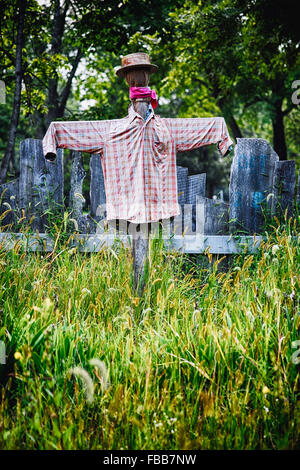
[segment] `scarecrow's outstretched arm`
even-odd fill
[[[218,144],[218,148],[224,157],[230,149],[233,143],[230,138],[224,118],[220,117],[213,117],[211,118],[172,118],[166,119],[173,138],[176,144],[176,150],[180,152],[191,150],[210,144]]]
[[[104,141],[109,121],[58,121],[51,123],[43,139],[43,150],[46,160],[54,162],[56,158],[56,148],[64,148],[91,153],[96,153],[100,152],[104,145]]]

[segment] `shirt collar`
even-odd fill
[[[128,116],[130,124],[136,117],[140,119],[144,119],[134,110],[134,108],[132,104],[129,107],[128,112]],[[155,116],[154,113],[154,111],[152,106],[149,102],[149,108],[150,113],[147,118],[145,122],[149,120],[150,118]]]

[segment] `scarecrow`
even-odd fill
[[[125,56],[122,60],[122,65],[116,71],[118,76],[125,79],[129,87],[131,103],[126,117],[120,119],[91,121],[60,121],[51,123],[43,140],[44,155],[47,161],[55,162],[57,148],[64,148],[91,153],[98,153],[101,159],[106,193],[106,221],[125,221],[136,228],[133,243],[133,253],[135,272],[135,285],[140,284],[140,292],[143,287],[142,275],[148,243],[147,237],[143,236],[148,231],[140,230],[144,226],[180,215],[180,207],[178,203],[176,167],[176,153],[195,149],[210,144],[217,144],[219,151],[223,157],[230,152],[232,144],[224,118],[220,117],[202,118],[162,118],[154,113],[157,103],[156,93],[148,87],[150,74],[156,72],[158,67],[151,62],[148,54],[139,52]]]

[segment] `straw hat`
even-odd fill
[[[122,58],[122,66],[120,67],[116,70],[116,74],[120,77],[124,77],[125,73],[132,69],[137,68],[145,68],[149,69],[149,72],[152,73],[156,72],[158,70],[158,66],[151,64],[149,55],[145,53],[137,52],[139,53],[135,53],[127,55]]]

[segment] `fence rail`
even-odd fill
[[[208,250],[212,254],[228,254],[253,253],[257,252],[261,244],[265,239],[261,236],[242,236],[234,237],[230,235],[225,236],[196,234],[196,235],[177,236],[170,239],[164,239],[164,245],[170,250],[174,250],[189,253],[201,254]],[[17,247],[22,248],[26,251],[42,251],[49,252],[53,251],[54,241],[50,236],[44,233],[36,235],[28,235],[20,233],[0,233],[0,247],[5,250],[10,250]],[[100,252],[104,247],[113,246],[117,240],[126,247],[132,246],[132,235],[96,234],[77,234],[68,243],[70,249],[78,246],[79,252]]]

